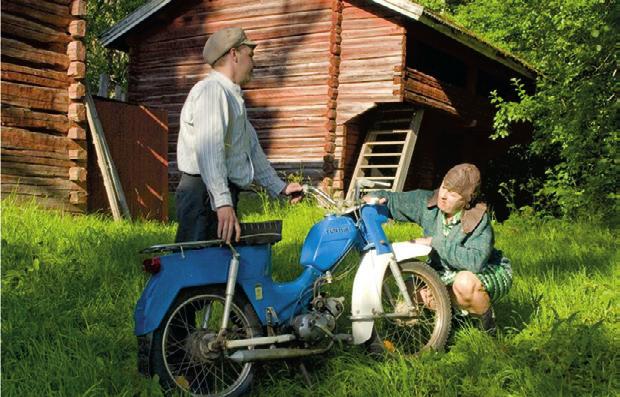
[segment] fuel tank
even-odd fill
[[[312,227],[306,238],[302,249],[300,261],[302,266],[311,266],[322,272],[329,270],[346,254],[353,244],[359,241],[359,232],[353,220],[346,216],[340,216],[328,215],[326,218]]]

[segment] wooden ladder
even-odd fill
[[[367,192],[378,190],[402,191],[405,183],[419,131],[424,111],[423,109],[416,109],[411,117],[408,111],[406,118],[384,119],[374,123],[373,127],[368,131],[360,152],[350,183],[346,198],[353,199],[356,181],[361,178],[369,180],[389,183],[389,187],[363,188],[362,191]],[[387,124],[391,127],[381,127]],[[384,116],[390,113],[385,111]]]

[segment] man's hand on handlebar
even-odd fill
[[[290,183],[286,185],[282,192],[283,195],[290,197],[290,203],[294,204],[297,203],[303,199],[304,195],[303,187],[299,183]]]
[[[367,204],[374,205],[379,204],[383,205],[387,202],[387,198],[380,198],[370,195],[365,195],[362,197],[362,201],[363,201]]]

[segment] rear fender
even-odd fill
[[[160,271],[151,277],[136,305],[134,314],[135,326],[135,332],[137,336],[144,335],[153,331],[159,327],[162,320],[180,291],[187,288],[210,285],[226,284],[231,256],[231,251],[226,247],[215,247],[199,250],[193,250],[160,257],[161,261]],[[269,245],[259,246],[242,247],[237,250],[241,253],[238,281],[255,277],[265,271],[265,265],[270,257]],[[237,293],[244,293],[240,287]]]

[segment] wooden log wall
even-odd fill
[[[326,106],[330,93],[328,84],[331,55],[330,42],[334,0],[266,0],[259,2],[248,2],[244,0],[206,0],[198,4],[193,2],[162,22],[154,23],[143,33],[131,39],[128,101],[165,108],[169,116],[169,157],[171,189],[175,188],[178,178],[176,166],[176,143],[178,138],[179,114],[186,96],[193,85],[208,74],[210,67],[202,60],[202,49],[207,38],[218,29],[230,26],[242,26],[250,38],[258,43],[255,53],[254,79],[243,88],[248,114],[257,131],[264,150],[276,168],[289,172],[301,171],[315,180],[322,178],[324,147],[330,124]]]
[[[45,207],[80,213],[86,210],[86,159],[85,108],[83,102],[85,87],[82,82],[85,76],[85,47],[82,41],[85,35],[86,0],[3,0],[2,7],[1,101],[2,105],[1,124],[1,191],[3,197],[12,193],[19,199],[29,199],[34,197],[39,204]]]
[[[478,96],[462,88],[452,86],[442,82],[432,76],[423,73],[414,69],[406,68],[404,79],[404,96],[406,101],[418,104],[424,107],[433,108],[452,116],[461,121],[462,125],[474,125],[487,128],[490,132],[492,129],[492,122],[494,111],[489,99]]]
[[[376,7],[368,8],[363,2],[351,1],[344,1],[342,11],[337,95],[336,100],[335,135],[333,151],[334,171],[326,182],[331,183],[334,190],[341,191],[347,188],[344,184],[345,167],[349,159],[358,155],[355,151],[362,129],[352,125],[347,129],[345,123],[375,106],[376,103],[389,102],[400,102],[403,96],[401,76],[405,61],[406,31],[399,21],[380,11]]]

